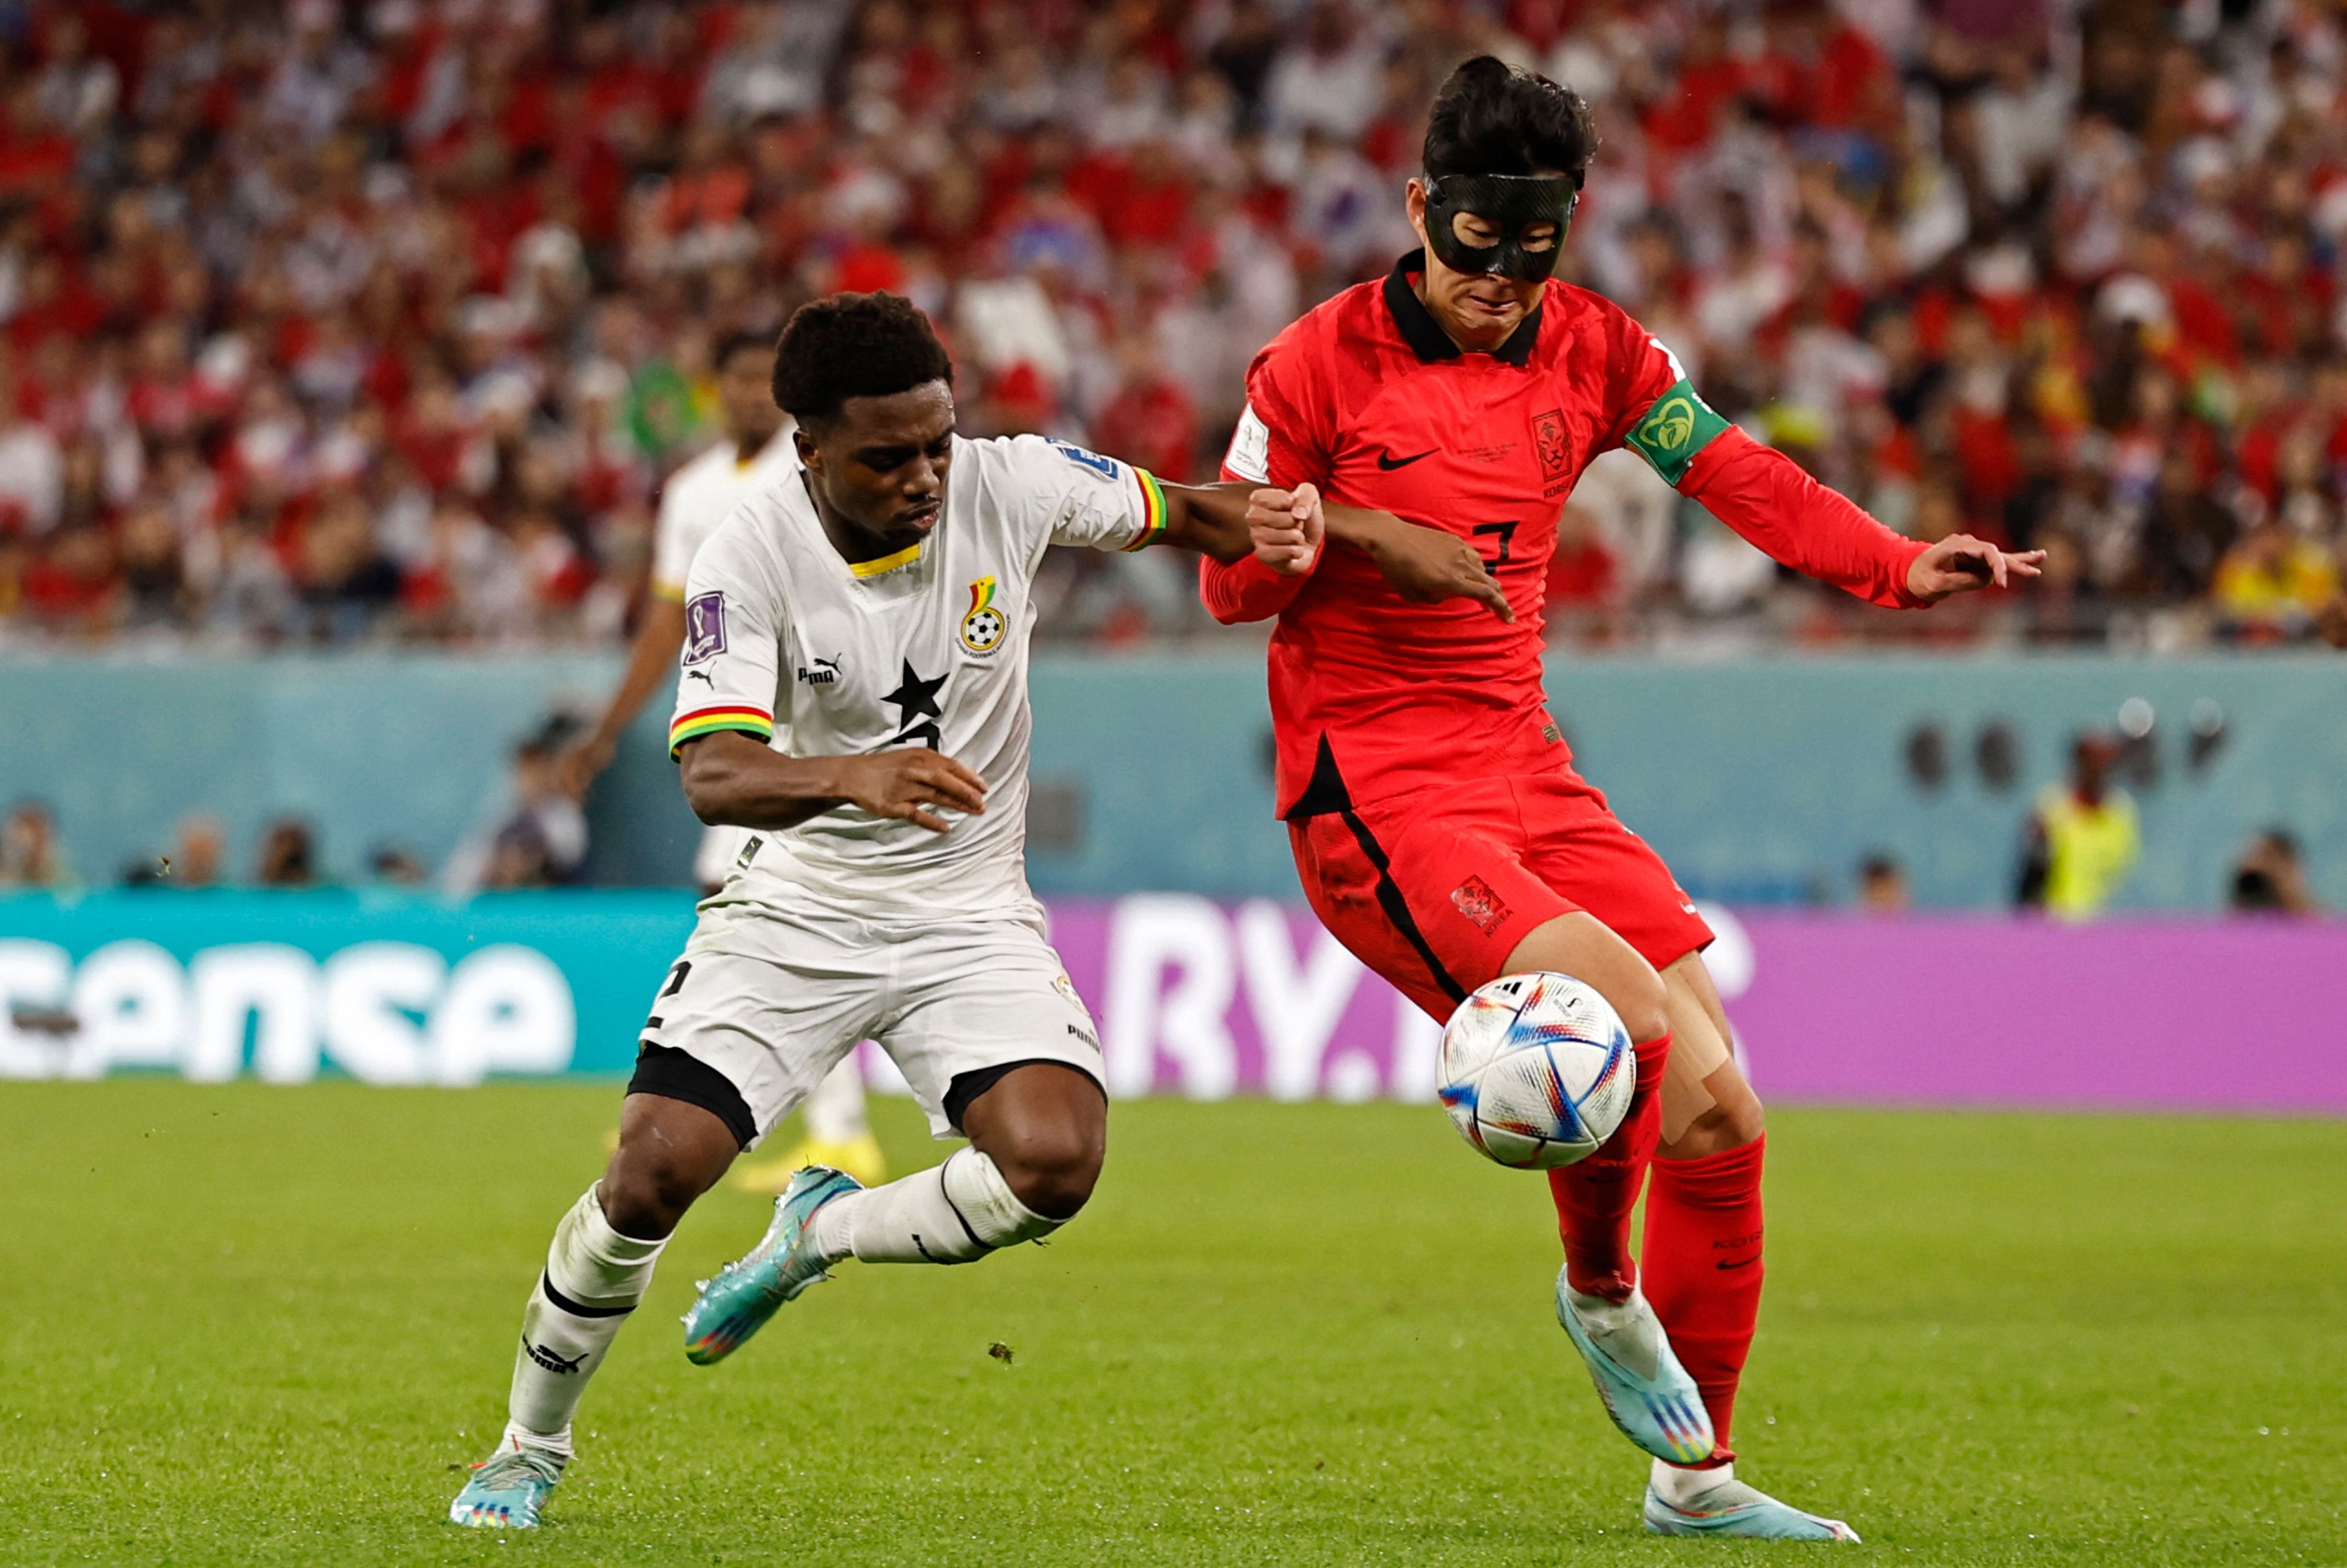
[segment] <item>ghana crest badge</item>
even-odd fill
[[[963,645],[975,654],[989,654],[1000,646],[1007,633],[1008,624],[1004,612],[993,605],[997,584],[996,576],[989,575],[970,583],[971,607],[960,622],[959,636]]]

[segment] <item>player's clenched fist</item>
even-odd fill
[[[925,746],[838,759],[837,792],[841,797],[877,815],[906,820],[936,833],[947,832],[950,825],[932,813],[930,807],[945,807],[975,815],[984,814],[985,782],[971,769]]]
[[[1309,569],[1325,538],[1326,519],[1317,487],[1308,482],[1288,490],[1273,487],[1259,488],[1251,493],[1246,518],[1256,559],[1281,575],[1296,576]]]

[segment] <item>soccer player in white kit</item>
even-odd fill
[[[673,472],[662,488],[655,534],[650,599],[633,640],[626,670],[594,729],[564,759],[565,784],[580,796],[612,761],[621,739],[653,690],[671,678],[686,631],[685,598],[690,566],[702,544],[744,499],[796,475],[799,466],[791,422],[772,401],[773,340],[764,334],[738,331],[720,340],[713,356],[723,438]],[[886,1179],[886,1159],[869,1128],[863,1080],[852,1055],[843,1059],[801,1105],[805,1141],[781,1157],[734,1172],[735,1184],[753,1192],[779,1193],[795,1170],[813,1163],[842,1169],[870,1184]],[[726,878],[749,831],[728,824],[704,829],[692,870],[703,892],[713,892]]]
[[[785,329],[774,364],[774,399],[794,418],[803,473],[747,498],[696,556],[689,575],[680,696],[671,740],[689,800],[704,821],[750,829],[734,866],[652,1000],[610,1167],[562,1219],[526,1309],[504,1436],[450,1508],[457,1524],[531,1526],[571,1453],[571,1415],[683,1213],[863,1038],[875,1039],[904,1071],[937,1134],[970,1140],[940,1165],[872,1189],[833,1169],[794,1177],[759,1246],[703,1286],[686,1321],[686,1354],[701,1364],[722,1358],[839,1261],[958,1264],[1054,1232],[1090,1197],[1105,1153],[1106,1098],[1095,1027],[1051,946],[1023,870],[1032,581],[1049,544],[1133,549],[1162,541],[1233,559],[1250,551],[1244,488],[1188,489],[1089,451],[1035,436],[969,441],[955,435],[950,363],[925,316],[902,298],[838,295],[801,308]],[[786,726],[788,753],[767,743]]]

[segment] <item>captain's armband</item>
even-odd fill
[[[1625,445],[1637,453],[1661,477],[1676,487],[1682,483],[1696,455],[1729,428],[1728,423],[1706,405],[1684,377],[1661,394],[1625,437]]]

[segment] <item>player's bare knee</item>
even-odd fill
[[[1091,1197],[1105,1158],[1104,1129],[1068,1122],[1022,1128],[1007,1150],[995,1151],[993,1157],[1013,1195],[1029,1210],[1052,1219],[1063,1220],[1073,1216]]]
[[[1642,961],[1608,979],[1597,988],[1614,1008],[1633,1040],[1641,1043],[1657,1039],[1671,1031],[1667,990],[1659,974]]]
[[[1758,1099],[1750,1098],[1735,1105],[1716,1103],[1695,1117],[1682,1132],[1657,1152],[1667,1160],[1690,1160],[1725,1153],[1757,1141],[1765,1130],[1765,1119]]]
[[[667,1236],[709,1184],[702,1173],[682,1160],[643,1145],[623,1143],[601,1179],[600,1194],[606,1219],[623,1235],[650,1240]]]

